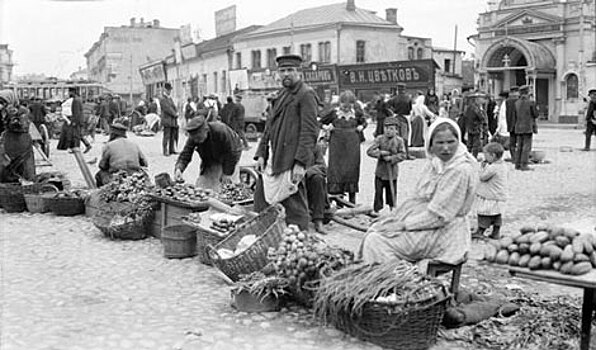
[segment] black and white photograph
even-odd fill
[[[596,350],[596,227],[596,0],[220,0],[0,0],[0,350]]]

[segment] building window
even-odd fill
[[[214,72],[213,75],[214,88],[213,93],[216,93],[218,90],[218,73],[216,72]]]
[[[328,40],[327,42],[319,42],[318,46],[319,52],[319,62],[327,63],[331,62],[331,44]]]
[[[304,62],[307,63],[311,62],[312,60],[312,48],[311,44],[301,44],[300,47],[301,56],[302,56]]]
[[[566,83],[567,87],[566,92],[567,90],[567,99],[577,99],[578,97],[578,78],[576,74],[569,74],[566,79]]]
[[[412,47],[408,47],[408,59],[410,60],[414,60],[414,48]]]
[[[222,92],[226,93],[227,87],[227,81],[226,72],[225,70],[221,72],[221,86]]]
[[[276,67],[276,62],[275,60],[277,56],[277,52],[276,48],[271,48],[273,49],[267,49],[267,67]]]
[[[284,55],[291,54],[291,46],[287,46],[283,47],[283,53]]]
[[[242,69],[242,56],[241,52],[237,52],[236,55],[236,68],[238,69]]]
[[[360,63],[365,62],[365,41],[361,40],[357,40],[359,41],[356,41],[356,62]]]
[[[261,51],[259,50],[253,50],[252,53],[252,68],[261,68]]]
[[[446,73],[450,73],[451,71],[451,59],[444,59],[444,72]]]
[[[423,50],[422,48],[418,48],[417,51],[417,59],[423,59]]]

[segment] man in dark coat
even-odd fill
[[[176,106],[171,96],[172,87],[170,83],[164,83],[164,93],[160,100],[161,114],[161,124],[163,128],[162,150],[164,156],[168,156],[171,154],[176,154],[175,148],[176,140],[176,130],[178,126],[177,121],[178,114],[177,111]]]
[[[530,153],[532,148],[532,139],[534,131],[534,127],[538,114],[536,110],[536,106],[534,101],[530,99],[529,94],[530,87],[526,85],[519,88],[520,98],[515,102],[516,118],[514,126],[514,131],[516,138],[516,144],[515,169],[525,171],[534,170],[528,166]]]
[[[227,102],[222,108],[219,112],[220,120],[225,124],[231,127],[230,122],[230,116],[234,107],[233,97],[232,96],[228,96],[226,100]]]
[[[515,104],[519,96],[519,87],[513,85],[510,89],[508,98],[505,105],[506,107],[506,116],[507,130],[510,135],[510,140],[509,149],[511,157],[511,161],[515,164],[517,164],[515,159],[517,146],[516,145],[517,139],[514,131],[515,127],[516,117],[516,109]]]
[[[229,118],[229,124],[232,129],[236,131],[242,140],[245,150],[250,149],[244,132],[245,124],[245,109],[241,102],[242,102],[242,96],[238,95],[234,104],[231,110]]]
[[[392,109],[398,121],[397,130],[397,135],[401,137],[404,141],[406,151],[406,155],[407,159],[414,159],[409,154],[409,149],[408,145],[409,133],[408,119],[406,118],[410,115],[412,108],[412,103],[411,98],[407,95],[405,93],[406,84],[402,83],[397,83],[397,94],[388,102],[388,106]]]
[[[75,148],[79,148],[80,146],[82,135],[82,127],[84,122],[83,107],[82,101],[75,88],[69,88],[69,98],[62,105],[62,115],[65,121],[62,127],[59,141],[57,147],[58,150],[69,150]],[[69,105],[70,110],[64,108]]]
[[[590,151],[591,141],[592,134],[596,135],[596,88],[589,90],[588,94],[591,100],[588,103],[588,108],[586,114],[586,120],[585,141],[585,147],[582,149],[585,151]]]
[[[31,121],[39,131],[41,125],[45,124],[46,120],[45,119],[47,114],[47,110],[41,99],[38,97],[33,100],[29,107]]]
[[[490,134],[490,135],[494,135],[497,128],[498,122],[497,115],[494,113],[496,104],[495,98],[489,97],[486,106],[486,111],[488,122],[488,130]]]
[[[239,182],[239,172],[238,163],[240,159],[242,151],[242,145],[239,136],[228,126],[218,121],[210,122],[206,122],[204,115],[198,115],[191,119],[185,128],[189,135],[184,147],[179,156],[175,166],[175,177],[178,181],[183,180],[182,174],[185,170],[192,159],[192,155],[196,151],[199,155],[201,159],[199,176],[196,182],[196,186],[219,191],[221,182]]]
[[[476,158],[478,154],[482,149],[483,145],[486,144],[487,138],[488,123],[486,114],[481,107],[484,101],[485,95],[480,93],[475,93],[470,95],[469,96],[469,104],[464,114],[465,126],[467,133],[467,145],[468,151]]]
[[[31,181],[35,178],[35,167],[33,149],[33,141],[29,133],[29,110],[19,104],[19,100],[14,92],[10,90],[0,90],[0,120],[5,128],[0,136],[0,182],[4,183],[17,182],[22,178]]]
[[[375,137],[384,134],[384,120],[391,115],[390,106],[388,105],[388,101],[385,101],[385,95],[381,94],[375,105],[376,115],[376,128],[372,135]]]
[[[290,196],[284,199],[278,198],[280,203],[284,206],[286,213],[286,223],[291,224],[297,224],[303,231],[308,228],[309,216],[306,190],[304,180],[306,169],[313,164],[314,150],[319,129],[317,121],[318,103],[315,91],[302,81],[299,72],[303,59],[297,55],[285,55],[277,57],[278,70],[283,86],[278,95],[272,102],[272,109],[266,125],[265,131],[260,141],[255,157],[258,162],[257,169],[261,174],[257,186],[255,194],[255,209],[262,212],[268,205],[266,198],[272,198],[271,193],[272,187],[280,187],[288,185],[286,181],[288,175],[295,190]]]

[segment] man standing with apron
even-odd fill
[[[309,218],[307,195],[304,179],[306,171],[314,162],[314,151],[319,130],[317,119],[317,99],[315,91],[302,81],[299,71],[303,61],[301,56],[289,54],[277,57],[278,70],[283,86],[278,95],[272,102],[272,106],[265,130],[254,158],[258,161],[257,170],[261,173],[255,192],[255,209],[262,212],[269,204],[280,203],[284,206],[286,213],[286,223],[298,225],[302,230],[308,229]]]

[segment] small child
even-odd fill
[[[485,230],[492,226],[493,227],[490,239],[500,239],[500,228],[502,224],[502,205],[506,200],[507,194],[506,190],[507,182],[507,168],[502,158],[504,151],[503,147],[500,143],[492,142],[483,147],[483,151],[485,160],[482,163],[480,173],[480,182],[477,191],[477,196],[476,200],[478,219],[478,230],[473,236],[483,239]]]
[[[384,133],[376,137],[373,143],[367,150],[367,155],[378,160],[375,172],[375,194],[373,208],[376,215],[383,207],[383,191],[385,191],[385,201],[391,209],[396,205],[397,191],[398,163],[406,159],[406,153],[403,139],[397,135],[398,120],[394,117],[387,117],[384,123]]]

